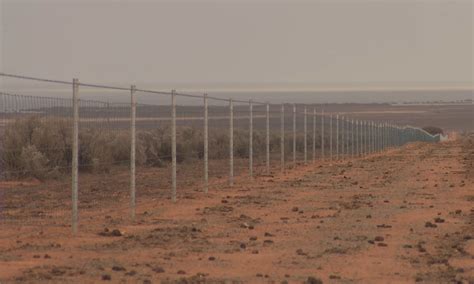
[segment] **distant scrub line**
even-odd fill
[[[72,152],[72,124],[70,120],[29,117],[15,120],[13,123],[7,124],[0,140],[0,176],[8,178],[31,177],[40,179],[57,178],[68,173],[71,164]],[[81,127],[79,133],[79,163],[81,171],[96,172],[108,172],[114,165],[128,165],[130,156],[130,132],[126,130],[115,130],[86,127]],[[171,133],[169,127],[156,128],[158,129],[137,131],[136,154],[136,164],[140,166],[157,167],[162,167],[171,160]],[[177,127],[177,159],[178,163],[193,159],[202,159],[204,155],[203,129],[188,127]],[[223,128],[217,131],[214,129],[209,132],[209,159],[225,159],[229,157],[229,131]],[[242,129],[234,129],[234,156],[238,158],[248,158],[249,150],[249,131]],[[253,150],[255,156],[265,156],[265,131],[254,131],[253,138]],[[270,152],[280,151],[280,132],[270,134]],[[304,134],[298,132],[296,144],[298,151],[303,152],[304,142]],[[288,133],[285,138],[287,150],[292,148],[292,134]],[[311,140],[308,134],[308,146]],[[319,138],[316,145],[319,149]]]

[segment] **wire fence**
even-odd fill
[[[317,161],[338,161],[363,157],[415,141],[438,142],[444,137],[434,136],[419,128],[372,121],[362,121],[332,113],[328,114],[318,105],[276,104],[220,98],[213,96],[144,90],[135,87],[125,88],[82,83],[75,79],[71,82],[36,78],[0,73],[0,77],[40,84],[69,86],[70,90],[55,96],[30,96],[0,92],[0,222],[2,226],[63,227],[71,226],[74,234],[79,231],[98,230],[104,223],[137,221],[137,211],[143,203],[168,200],[172,202],[198,194],[205,194],[226,186],[234,186],[242,176],[251,178],[283,172],[300,164],[307,164]],[[115,101],[88,99],[84,97],[101,98],[104,88]]]

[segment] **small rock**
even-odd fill
[[[430,228],[436,228],[437,226],[437,225],[430,222],[426,222],[425,225],[425,227]]]
[[[378,228],[392,228],[392,226],[391,225],[381,224],[382,225],[377,225]]]
[[[106,274],[102,275],[102,280],[106,281],[110,281],[111,280],[111,276],[109,274]]]
[[[216,259],[216,258],[212,256],[207,259],[210,261],[215,261]]]
[[[306,255],[306,253],[303,253],[305,252],[301,249],[297,249],[296,252],[297,255]]]
[[[186,272],[182,270],[179,270],[178,272],[177,270],[177,274],[182,275],[186,274]]]
[[[380,236],[376,236],[374,240],[378,242],[380,242],[384,241],[384,237]]]
[[[153,268],[152,271],[156,273],[163,273],[166,271],[161,267],[157,266]]]
[[[435,223],[444,223],[445,221],[445,220],[439,217],[438,217],[434,219]]]
[[[126,269],[124,267],[116,265],[117,266],[113,266],[112,269],[114,271],[125,271]]]
[[[292,210],[294,212],[298,212],[299,210],[299,208],[297,207],[293,207]]]
[[[312,277],[308,277],[308,278],[305,283],[308,284],[323,284],[322,280],[318,279],[320,278]]]

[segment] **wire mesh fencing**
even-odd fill
[[[418,128],[397,126],[392,124],[355,120],[343,114],[325,113],[321,105],[284,104],[226,99],[205,95],[143,90],[135,87],[121,88],[81,83],[77,80],[67,82],[1,74],[9,78],[32,81],[36,84],[58,84],[67,86],[68,90],[48,96],[34,96],[0,93],[0,223],[4,226],[29,226],[33,228],[72,227],[74,233],[99,230],[105,224],[137,222],[144,213],[140,208],[147,204],[166,201],[173,202],[238,184],[242,177],[246,180],[275,174],[303,164],[309,164],[316,161],[336,161],[361,157],[414,141],[436,142],[441,138]]]

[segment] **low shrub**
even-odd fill
[[[33,116],[16,120],[6,126],[4,134],[0,139],[0,169],[4,170],[4,175],[12,177],[34,177],[40,179],[55,177],[70,170],[72,155],[72,121],[68,119],[57,119],[34,117]],[[128,165],[130,158],[130,133],[128,129],[122,130],[106,131],[102,129],[81,127],[79,134],[79,165],[81,171],[96,172],[109,172],[114,165]],[[171,132],[169,126],[156,129],[137,131],[136,148],[136,159],[137,165],[154,167],[161,167],[171,161]],[[204,149],[203,133],[201,129],[190,127],[177,127],[177,162],[181,163],[193,159],[203,159]],[[213,129],[209,133],[209,159],[226,159],[229,155],[229,133],[226,129],[219,130]],[[249,154],[249,132],[237,128],[234,133],[234,154],[236,158],[247,158]],[[253,138],[254,156],[265,156],[266,146],[266,131],[254,131]],[[270,137],[270,151],[275,152],[280,151],[280,138],[279,133],[272,133]],[[293,140],[292,133],[287,133],[285,140],[286,153],[291,152]],[[304,135],[297,134],[297,151],[303,151]]]

